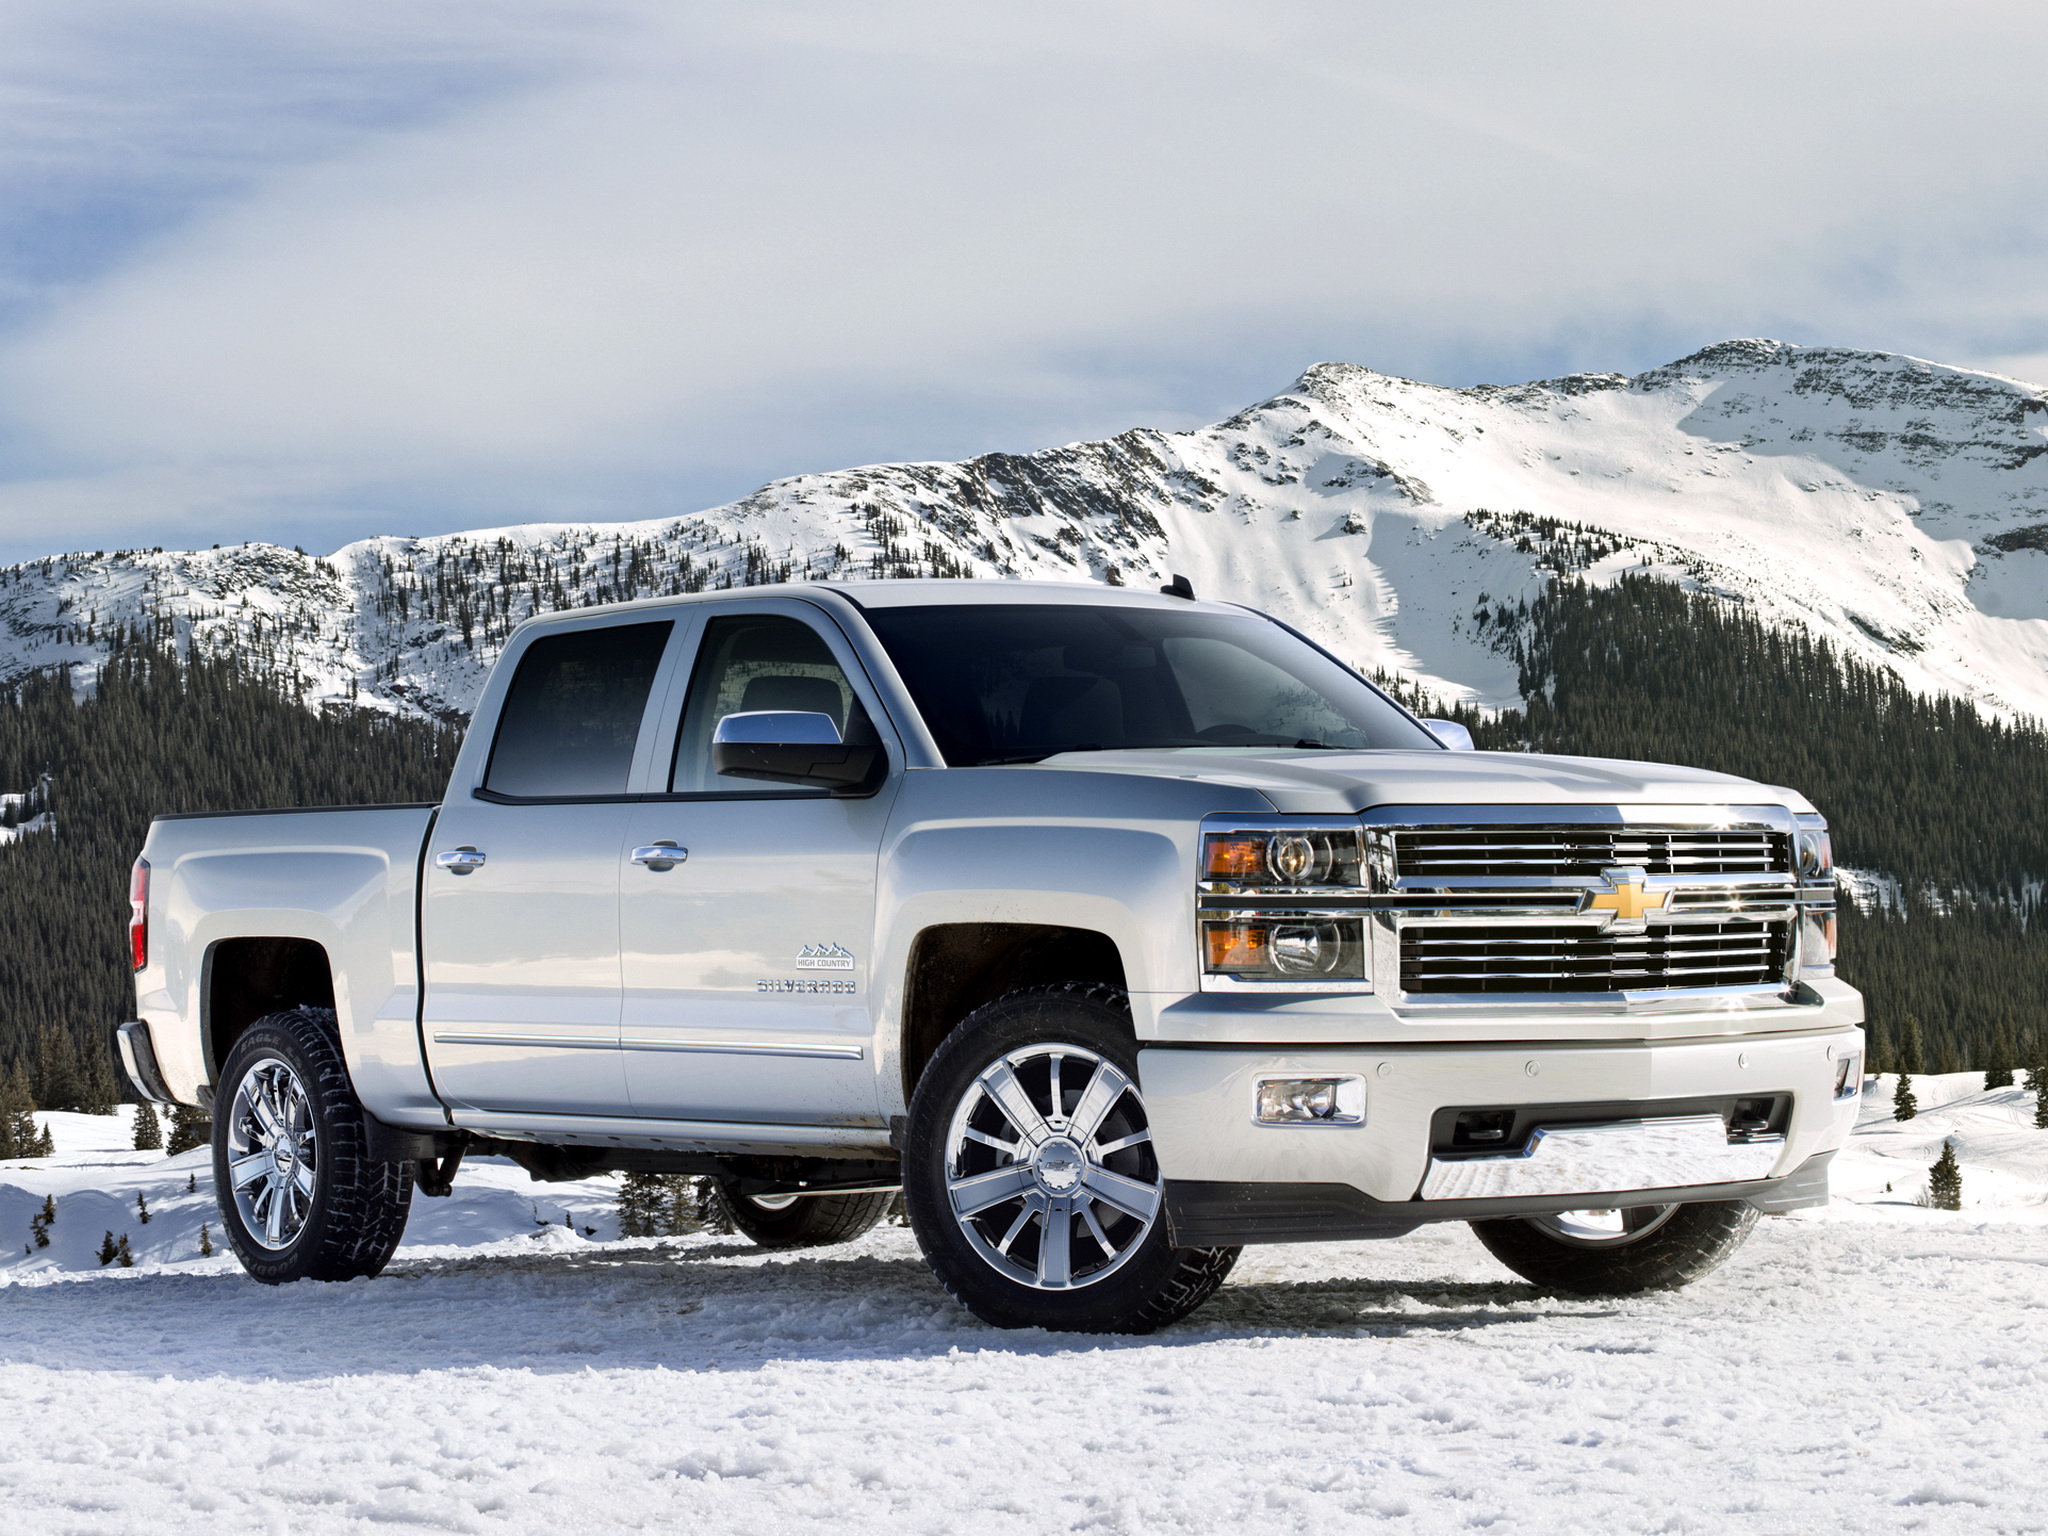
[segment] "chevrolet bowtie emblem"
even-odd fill
[[[1669,891],[1647,892],[1643,873],[1635,870],[1605,871],[1605,876],[1613,887],[1611,891],[1594,894],[1589,901],[1587,911],[1612,913],[1614,923],[1634,925],[1642,923],[1647,913],[1665,910],[1670,895]]]

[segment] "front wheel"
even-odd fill
[[[1071,985],[1019,991],[983,1007],[958,1026],[935,1053],[914,1095],[905,1141],[904,1190],[910,1221],[927,1260],[946,1288],[977,1317],[996,1326],[1095,1332],[1146,1333],[1194,1311],[1223,1281],[1239,1249],[1188,1249],[1171,1246],[1164,1210],[1164,1183],[1137,1079],[1136,1054],[1123,995],[1109,988]]]
[[[334,1031],[333,1012],[302,1008],[261,1018],[237,1038],[222,1072],[213,1111],[213,1163],[222,1225],[238,1258],[251,1277],[272,1285],[301,1279],[345,1280],[378,1274],[388,1262],[404,1231],[413,1189],[412,1164],[370,1157],[362,1108],[356,1097]]]
[[[1522,1277],[1544,1287],[1587,1295],[1612,1296],[1683,1287],[1720,1266],[1746,1238],[1757,1221],[1757,1209],[1742,1202],[1711,1202],[1606,1210],[1581,1210],[1546,1216],[1472,1222],[1472,1231],[1495,1258]]]

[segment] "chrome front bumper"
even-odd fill
[[[1185,1046],[1141,1041],[1138,1065],[1155,1147],[1168,1180],[1235,1185],[1346,1185],[1374,1203],[1431,1206],[1433,1220],[1464,1202],[1491,1216],[1500,1201],[1587,1197],[1612,1191],[1721,1188],[1783,1178],[1843,1144],[1854,1122],[1857,1098],[1835,1099],[1834,1078],[1843,1055],[1864,1049],[1860,1029],[1840,1027],[1778,1034],[1614,1043],[1549,1041]],[[1265,1077],[1351,1077],[1363,1083],[1362,1118],[1350,1123],[1262,1124],[1255,1119],[1258,1084]],[[1436,1124],[1439,1112],[1514,1108],[1513,1154],[1457,1149]],[[1735,1137],[1699,1101],[1782,1096],[1790,1110],[1755,1138]]]
[[[1527,1196],[1616,1193],[1641,1189],[1741,1183],[1769,1178],[1785,1149],[1781,1134],[1733,1140],[1720,1116],[1699,1115],[1536,1129],[1525,1147],[1499,1155],[1433,1156],[1419,1192],[1421,1200],[1513,1198]]]

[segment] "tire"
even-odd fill
[[[1473,1232],[1494,1257],[1518,1275],[1545,1288],[1593,1296],[1614,1296],[1680,1288],[1716,1269],[1741,1245],[1759,1218],[1755,1208],[1741,1201],[1671,1205],[1621,1213],[1627,1219],[1615,1235],[1594,1235],[1594,1227],[1577,1225],[1571,1218],[1595,1213],[1566,1213],[1565,1217],[1496,1220],[1471,1222]]]
[[[1105,986],[1072,984],[1017,991],[984,1006],[958,1025],[933,1055],[913,1097],[904,1142],[904,1190],[909,1219],[925,1258],[948,1291],[974,1315],[993,1326],[1098,1333],[1146,1333],[1186,1316],[1217,1290],[1237,1258],[1238,1248],[1184,1249],[1171,1246],[1164,1207],[1164,1186],[1137,1082],[1136,1050],[1124,993]]]
[[[237,1039],[222,1070],[213,1117],[213,1162],[222,1226],[244,1269],[256,1280],[275,1285],[303,1279],[341,1281],[376,1275],[385,1267],[403,1234],[413,1193],[413,1168],[409,1162],[373,1159],[368,1154],[364,1112],[352,1088],[330,1010],[301,1008],[260,1018]]]
[[[850,1241],[866,1233],[886,1215],[894,1196],[888,1192],[844,1195],[757,1197],[736,1194],[733,1180],[714,1180],[716,1198],[735,1229],[763,1248],[784,1249],[826,1246]]]

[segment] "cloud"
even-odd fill
[[[43,40],[48,71],[66,81],[54,150],[0,146],[0,174],[103,189],[98,213],[48,217],[6,284],[18,316],[0,342],[0,427],[19,482],[0,501],[16,545],[41,539],[33,509],[60,484],[81,528],[135,530],[160,494],[163,525],[347,536],[516,517],[644,515],[732,495],[774,475],[879,458],[947,456],[1219,415],[1329,356],[1450,382],[1649,364],[1723,335],[1771,332],[1967,359],[2035,353],[2048,339],[2041,58],[2048,24],[2020,7],[1733,6],[1702,14],[1623,6],[1139,3],[620,4],[571,8],[367,5],[344,27],[327,8],[272,5],[245,31],[230,8],[186,3],[180,67],[163,87],[107,33]],[[262,84],[221,107],[207,81]],[[148,193],[122,163],[156,166]]]

